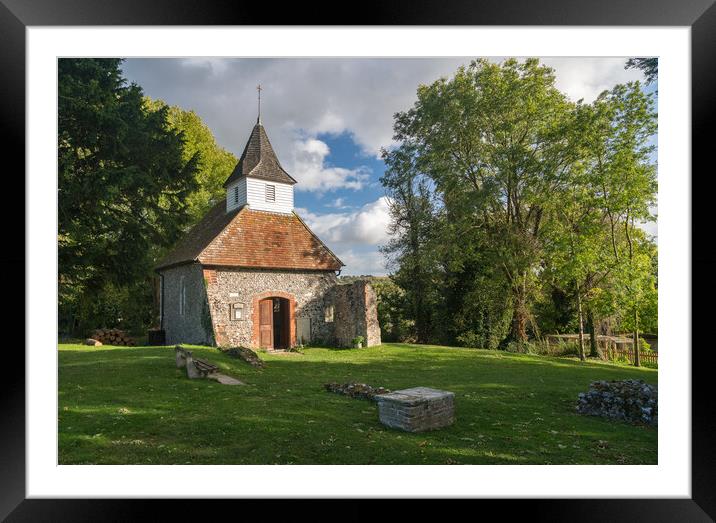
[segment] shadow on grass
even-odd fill
[[[188,380],[183,370],[176,370],[172,348],[151,347],[60,350],[60,463],[304,463],[327,464],[416,463],[656,463],[656,430],[576,415],[574,411],[576,395],[594,379],[653,378],[636,369],[570,363],[520,356],[495,357],[492,352],[432,348],[422,349],[385,346],[374,349],[341,350],[307,349],[302,358],[284,358],[280,355],[262,355],[268,366],[261,371],[211,348],[192,347],[196,355],[209,360],[249,385],[231,388],[208,380]],[[456,392],[456,424],[431,433],[411,434],[386,429],[379,422],[375,403],[324,392],[323,383],[357,381],[395,389],[426,385]]]

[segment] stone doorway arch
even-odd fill
[[[296,334],[295,311],[296,305],[295,296],[289,293],[278,291],[267,291],[256,295],[252,299],[252,346],[256,348],[279,349],[286,349],[296,345]]]

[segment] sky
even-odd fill
[[[146,95],[197,113],[214,134],[219,145],[239,156],[257,119],[257,85],[261,85],[261,119],[281,164],[298,182],[295,186],[295,210],[311,228],[345,264],[342,275],[384,275],[391,272],[378,248],[389,240],[388,225],[390,221],[385,193],[379,181],[385,167],[380,158],[380,149],[394,144],[392,137],[393,114],[410,108],[416,100],[417,87],[451,75],[459,66],[468,64],[474,57],[414,58],[130,58],[122,66],[126,78],[142,87]],[[640,70],[624,69],[625,58],[546,58],[541,61],[555,69],[557,87],[572,99],[590,102],[601,92],[619,83],[644,79]],[[647,231],[656,235],[656,224],[647,224]]]

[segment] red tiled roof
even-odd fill
[[[225,202],[216,205],[157,266],[157,270],[171,266],[196,261],[204,265],[256,268],[317,270],[339,270],[344,264],[320,240],[295,213],[283,214],[252,210],[246,206],[228,213],[225,210]]]

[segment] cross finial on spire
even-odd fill
[[[261,123],[261,92],[262,88],[260,84],[256,88],[258,92],[258,112],[257,123]]]

